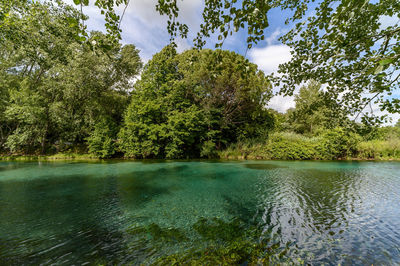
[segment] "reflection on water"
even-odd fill
[[[167,162],[59,163],[34,163],[0,162],[0,264],[118,264],[122,263],[167,264],[174,262],[185,264],[195,261],[202,264],[275,263],[279,262],[321,264],[400,264],[400,163],[392,162],[383,163],[317,162],[204,162]]]
[[[244,164],[244,165],[246,168],[262,170],[269,170],[283,168],[287,168],[286,166],[280,165],[269,163],[246,163],[248,164]]]

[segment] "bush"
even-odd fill
[[[351,158],[359,156],[362,158],[374,158],[378,157],[395,158],[400,156],[400,139],[393,139],[391,142],[387,141],[380,142],[381,147],[377,147],[378,144],[371,145],[371,142],[361,142],[361,137],[354,133],[347,131],[342,128],[334,128],[336,129],[326,130],[316,137],[307,137],[298,134],[287,132],[280,132],[272,134],[268,139],[256,143],[246,142],[240,142],[232,145],[227,149],[219,154],[221,158],[252,159],[266,159],[289,160],[310,160],[314,159],[325,160],[331,160]]]
[[[279,134],[274,134],[269,138],[268,143],[265,147],[265,151],[268,155],[269,159],[297,160],[306,160],[315,159],[317,155],[315,150],[316,142],[314,138],[309,138],[293,133],[277,133]]]
[[[216,146],[214,142],[210,140],[206,141],[205,141],[202,146],[200,155],[201,157],[210,158],[216,158],[218,155],[216,150]]]
[[[330,160],[347,158],[356,155],[357,151],[357,144],[361,141],[361,137],[354,133],[347,131],[342,128],[336,128],[331,130],[328,130],[321,134],[318,144],[316,148],[319,155],[319,159]]]
[[[259,140],[259,143],[249,142],[240,142],[231,146],[219,154],[223,158],[236,158],[240,159],[244,158],[253,159],[270,159],[293,160],[308,160],[317,158],[316,148],[317,140],[316,138],[308,138],[298,134],[285,132],[279,132],[271,135],[267,140],[263,141]]]

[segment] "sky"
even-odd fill
[[[156,4],[158,0],[131,0],[126,10],[121,24],[123,44],[134,44],[140,51],[140,55],[145,64],[156,53],[169,43],[170,37],[167,31],[167,18],[159,14],[155,9]],[[245,56],[252,62],[258,65],[259,69],[263,70],[265,74],[269,74],[277,70],[279,64],[289,61],[291,59],[290,48],[278,41],[278,38],[284,34],[290,29],[291,25],[285,25],[284,20],[291,14],[287,11],[283,12],[277,8],[268,12],[269,26],[265,31],[265,40],[260,42],[246,53],[246,49],[247,45],[246,40],[247,36],[245,31],[241,30],[226,39],[222,49],[231,50]],[[180,9],[179,20],[185,23],[189,26],[189,35],[187,39],[177,39],[178,52],[181,52],[192,47],[192,41],[196,34],[202,21],[201,13],[203,9],[204,0],[185,0],[183,1],[177,1]],[[85,22],[89,30],[96,30],[105,31],[103,15],[101,15],[99,9],[93,6],[83,7],[83,13],[89,16],[89,20]],[[278,111],[283,112],[290,108],[295,106],[294,98],[287,96],[274,96],[270,101],[268,107],[272,108]],[[207,39],[206,48],[214,48],[217,39],[216,35]],[[382,20],[384,24],[394,22],[391,18],[386,17]],[[125,6],[117,7],[117,13],[121,15]],[[393,124],[400,118],[400,114],[393,115]],[[64,2],[73,5],[73,0],[64,0]],[[279,88],[274,88],[274,92],[278,92]],[[376,105],[375,112],[380,112]]]

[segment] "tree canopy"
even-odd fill
[[[179,158],[219,156],[228,146],[237,145],[240,154],[249,154],[261,147],[266,150],[266,158],[342,158],[356,154],[360,140],[366,141],[363,154],[369,158],[371,149],[381,149],[379,157],[396,154],[398,131],[395,127],[380,128],[362,125],[349,119],[350,115],[356,118],[361,115],[366,125],[372,122],[363,110],[374,101],[379,101],[383,109],[396,113],[398,99],[385,97],[398,87],[398,25],[383,27],[380,23],[383,15],[392,18],[398,14],[398,2],[390,1],[361,2],[347,1],[322,1],[313,4],[309,1],[256,1],[226,2],[206,1],[206,13],[214,18],[205,17],[205,23],[224,19],[223,23],[213,29],[211,24],[202,27],[197,39],[201,48],[206,32],[221,31],[221,43],[234,26],[249,28],[251,22],[254,31],[261,20],[267,24],[267,11],[274,7],[295,10],[291,22],[301,21],[294,29],[282,37],[282,41],[293,48],[293,60],[280,67],[280,78],[268,77],[246,58],[233,52],[220,50],[194,49],[178,54],[173,43],[153,57],[143,69],[138,50],[133,44],[120,45],[117,35],[86,31],[83,23],[87,18],[78,10],[59,1],[0,1],[0,152],[14,154],[39,154],[63,152],[88,152],[97,157],[123,156],[137,158]],[[266,109],[274,84],[281,84],[281,93],[293,94],[293,86],[307,82],[295,96],[296,107],[284,114]],[[160,1],[157,7],[162,14],[169,14],[169,8],[174,9],[175,1]],[[175,21],[170,31],[185,31],[185,26]],[[258,42],[264,36],[262,31],[250,34],[261,37],[247,40],[250,44]],[[219,17],[222,10],[237,15]],[[175,18],[180,11],[176,9],[170,18]],[[315,13],[308,14],[313,6],[317,8]],[[111,1],[105,0],[98,3],[105,5]],[[75,1],[85,6],[88,1]],[[245,16],[250,9],[252,16]],[[108,11],[115,12],[112,5]],[[213,4],[214,9],[207,9]]]
[[[70,7],[59,4],[31,2],[20,7],[14,6],[7,14],[11,26],[1,30],[2,36],[0,44],[1,57],[0,74],[1,103],[0,108],[0,148],[5,148],[13,152],[33,153],[45,151],[50,148],[57,150],[69,145],[77,145],[85,143],[97,123],[108,117],[117,123],[122,120],[122,115],[128,102],[129,92],[132,88],[132,80],[140,71],[142,64],[138,55],[139,51],[132,45],[123,46],[110,43],[109,49],[97,49],[83,44],[75,38],[77,27],[70,25],[69,19],[79,17],[79,12]],[[90,42],[101,41],[107,44],[107,38],[101,32],[88,33]]]
[[[299,93],[295,95],[295,101],[296,105],[294,109],[288,110],[288,117],[291,128],[294,131],[301,134],[315,134],[318,130],[331,129],[341,126],[345,126],[349,121],[342,107],[329,97],[329,94],[321,90],[321,84],[311,80],[307,85],[300,88]]]
[[[281,94],[292,95],[296,87],[312,79],[327,85],[327,92],[352,114],[357,118],[361,116],[366,123],[380,121],[379,117],[374,116],[373,108],[365,108],[377,103],[381,109],[393,113],[400,111],[400,100],[389,96],[400,87],[400,47],[400,3],[396,0],[361,1],[343,0],[269,0],[265,1],[245,0],[209,0],[204,2],[203,21],[193,45],[201,49],[213,32],[218,34],[217,48],[221,47],[227,37],[241,29],[247,30],[247,44],[249,49],[265,38],[265,30],[269,25],[268,13],[274,9],[289,11],[286,23],[294,26],[280,40],[292,49],[292,60],[280,66],[278,75],[275,79],[275,84],[281,86]],[[169,19],[167,28],[173,39],[176,35],[187,38],[189,29],[179,18],[178,0],[158,0],[156,8],[161,15],[166,15]],[[119,36],[119,23],[122,17],[115,14],[114,5],[129,4],[129,0],[103,0],[94,2],[106,15],[106,26],[111,33]],[[398,19],[394,24],[382,24],[383,18]],[[74,0],[76,4],[87,5],[89,0]]]
[[[119,135],[120,145],[125,155],[129,157],[140,158],[164,158],[209,157],[215,155],[216,151],[221,149],[243,137],[256,137],[268,132],[273,125],[273,118],[264,107],[271,96],[271,87],[263,73],[258,70],[256,65],[250,63],[241,56],[232,52],[217,50],[190,50],[178,55],[173,46],[168,46],[152,58],[145,67],[140,80],[136,85],[131,97],[131,101],[124,119],[124,125]],[[245,65],[245,72],[240,66]]]

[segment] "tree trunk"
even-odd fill
[[[45,131],[43,134],[41,144],[41,154],[44,154],[45,152],[46,139],[47,135],[48,127],[48,122],[46,122],[46,126]]]

